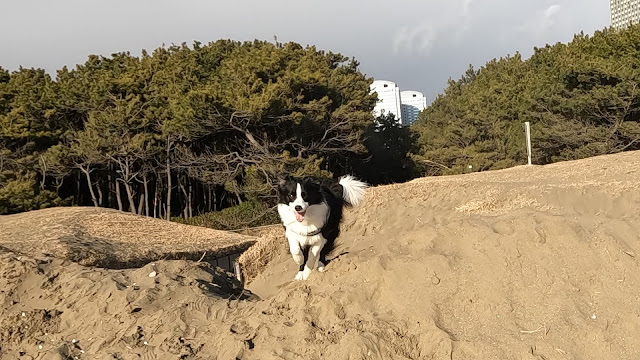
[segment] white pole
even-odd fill
[[[528,165],[532,165],[531,157],[532,157],[531,145],[530,130],[530,124],[529,122],[525,122],[526,136],[527,151],[528,157]]]
[[[240,262],[239,262],[237,258],[234,262],[233,267],[234,272],[237,280],[242,284],[244,285],[243,280],[243,276]]]

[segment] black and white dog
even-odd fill
[[[333,250],[334,243],[339,234],[344,205],[356,206],[363,200],[367,185],[349,175],[341,177],[338,182],[328,183],[322,183],[312,178],[294,178],[286,175],[279,177],[278,189],[279,195],[278,211],[282,222],[286,231],[286,235],[293,259],[300,267],[294,280],[306,280],[314,269],[322,272],[326,263],[325,256]]]

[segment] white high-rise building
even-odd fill
[[[636,24],[640,23],[640,0],[610,0],[611,24],[614,28],[618,29],[623,28],[632,24]]]
[[[413,124],[417,118],[419,113],[427,107],[427,103],[426,98],[422,92],[407,90],[400,93],[401,101],[401,108],[403,123],[403,125],[408,126]]]
[[[386,114],[393,113],[400,124],[403,124],[402,119],[401,100],[399,87],[394,82],[383,80],[376,80],[370,85],[371,92],[376,92],[378,97],[378,102],[373,110],[376,117],[380,116],[383,112]]]

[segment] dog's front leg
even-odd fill
[[[307,261],[303,271],[301,275],[302,280],[307,280],[311,272],[317,268],[319,259],[320,253],[324,244],[324,240],[319,243],[310,247]]]
[[[304,262],[304,256],[299,244],[296,239],[293,239],[289,237],[287,237],[289,242],[290,252],[293,258],[294,262],[298,265],[302,265]]]

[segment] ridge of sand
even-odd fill
[[[3,359],[132,359],[636,359],[640,353],[639,259],[640,235],[640,152],[631,152],[577,161],[460,176],[418,179],[411,182],[369,189],[364,205],[347,213],[337,252],[323,274],[314,273],[308,282],[291,282],[297,270],[286,250],[279,254],[243,293],[231,276],[202,263],[187,261],[160,261],[135,270],[103,270],[58,260],[48,263],[6,252],[0,260],[0,346]]]
[[[128,268],[142,266],[152,261],[161,259],[208,260],[242,252],[255,243],[258,238],[203,227],[191,226],[104,208],[86,207],[59,207],[0,217],[0,246],[18,253],[42,256],[46,255],[58,258],[68,259],[83,265],[111,268]]]

